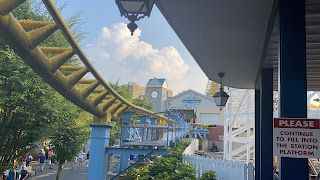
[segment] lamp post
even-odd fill
[[[219,74],[218,72],[218,75],[221,79],[220,87],[220,91],[215,93],[213,96],[213,97],[215,101],[217,106],[220,107],[220,110],[225,106],[227,101],[229,97],[229,95],[228,94],[224,92],[222,84],[222,78],[223,78],[225,74],[224,72],[220,72]]]
[[[130,22],[127,26],[128,28],[131,32],[131,36],[133,36],[133,32],[138,28],[137,24],[135,22],[145,17],[146,16],[150,17],[150,14],[155,1],[156,0],[116,0],[116,3],[120,11],[121,15],[121,16],[125,16]]]

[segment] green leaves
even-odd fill
[[[65,99],[61,99],[60,107],[58,112],[60,113],[56,121],[51,124],[48,138],[54,146],[54,151],[55,149],[57,155],[57,159],[62,162],[66,160],[72,160],[77,154],[81,149],[83,145],[89,140],[91,129],[87,123],[92,119],[91,115],[75,106]]]
[[[154,105],[153,103],[147,104],[147,98],[148,97],[144,96],[141,98],[133,99],[133,103],[132,101],[133,104],[146,109],[152,111],[153,111],[153,107]]]
[[[217,180],[215,173],[215,171],[209,170],[211,171],[207,171],[203,173],[200,179],[201,180]]]
[[[90,129],[87,123],[92,117],[69,102],[67,101],[47,84],[28,66],[15,53],[12,49],[10,49],[0,38],[0,172],[14,166],[13,162],[20,159],[26,154],[32,151],[35,142],[40,141],[47,137],[51,137],[53,141],[59,145],[64,146],[66,152],[72,153],[82,145],[89,137]],[[51,16],[42,4],[33,0],[28,0],[15,9],[12,13],[18,20],[52,21]],[[68,47],[70,46],[59,30],[42,43],[43,46],[60,47]],[[67,20],[75,37],[81,39],[84,33],[79,31],[80,14],[79,13]],[[76,58],[68,61],[67,64],[76,64],[80,61]],[[63,133],[58,135],[58,130]],[[61,152],[60,157],[65,157]],[[52,132],[57,134],[49,134]],[[61,9],[65,6],[61,6]]]
[[[187,165],[182,163],[182,154],[184,150],[190,143],[190,141],[182,141],[174,148],[169,148],[168,156],[164,157],[153,157],[153,162],[151,162],[146,166],[141,166],[128,171],[127,176],[121,179],[129,180],[133,180],[137,179],[142,180],[195,180],[194,172],[195,173],[194,169],[192,165]]]

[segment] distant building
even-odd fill
[[[212,145],[217,145],[219,151],[223,151],[223,143],[224,127],[223,112],[217,107],[215,102],[213,98],[207,96],[190,89],[182,92],[177,95],[165,101],[165,108],[168,110],[177,110],[186,115],[187,122],[197,123],[208,124],[216,125],[216,127],[209,127],[210,133],[206,136],[207,142],[201,146],[206,149],[211,149]]]
[[[154,107],[153,105],[154,112],[160,112],[165,111],[165,102],[168,98],[168,85],[166,79],[160,79],[154,78],[149,80],[146,86],[147,90],[147,102],[148,104],[153,103]]]
[[[146,95],[146,88],[138,85],[134,82],[129,82],[128,85],[128,87],[131,91],[132,99],[136,99]]]
[[[167,92],[168,94],[168,98],[174,97],[173,96],[173,91],[169,89]]]

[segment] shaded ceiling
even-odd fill
[[[225,76],[222,83],[230,87],[245,88],[254,88],[257,75],[259,71],[262,53],[268,25],[273,5],[273,0],[243,0],[239,1],[229,0],[159,0],[156,4],[173,29],[189,51],[203,71],[210,80],[221,82],[217,72],[225,72]]]
[[[225,76],[222,83],[231,87],[252,89],[258,87],[261,67],[270,67],[274,68],[274,86],[277,90],[278,68],[278,22],[276,16],[276,3],[272,0],[243,0],[239,1],[229,0],[158,0],[156,4],[173,29],[189,51],[208,78],[213,81],[220,82],[217,72],[225,72]],[[306,4],[307,60],[307,68],[308,90],[320,90],[320,0],[306,0]]]
[[[310,91],[320,91],[320,0],[306,0],[305,12],[306,30],[306,44],[307,76],[307,89]],[[279,36],[278,31],[279,33],[278,15],[274,22],[272,30],[264,58],[263,67],[266,68],[273,68],[274,80],[274,89],[277,89],[278,83],[278,43]]]

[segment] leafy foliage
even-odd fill
[[[55,150],[59,164],[59,168],[58,170],[56,179],[59,179],[62,169],[66,160],[71,161],[77,154],[81,149],[82,146],[89,140],[90,136],[91,128],[87,125],[90,120],[90,114],[82,110],[61,97],[60,102],[65,105],[59,106],[58,112],[58,116],[56,120],[51,124],[49,138],[54,146],[53,150]]]
[[[133,99],[133,103],[132,101],[133,104],[146,109],[152,111],[153,111],[153,107],[154,105],[153,103],[147,104],[147,98],[148,97],[144,96],[141,98]]]
[[[91,115],[88,113],[75,106],[65,99],[60,99],[65,105],[59,107],[58,111],[59,113],[58,120],[54,121],[50,126],[50,131],[49,138],[54,146],[53,148],[56,152],[58,161],[65,162],[65,160],[72,160],[75,156],[81,149],[82,145],[86,143],[89,139],[90,135],[90,127],[87,125],[91,118]]]
[[[121,86],[119,84],[119,80],[115,82],[109,82],[109,85],[121,96],[129,102],[132,102],[132,98],[130,90],[128,87],[128,86],[125,85]]]
[[[182,154],[185,149],[190,143],[189,141],[183,141],[178,143],[176,147],[168,149],[168,156],[164,157],[154,157],[153,162],[146,166],[142,166],[134,168],[127,172],[127,176],[122,179],[127,180],[133,180],[137,179],[142,180],[158,180],[162,179],[167,180],[195,180],[194,173],[194,169],[192,165],[187,165],[182,163]]]
[[[216,172],[211,170],[209,171],[204,172],[200,178],[200,180],[217,180],[215,173]]]
[[[0,171],[12,166],[13,160],[18,159],[29,151],[33,147],[33,143],[41,139],[41,137],[46,131],[48,124],[54,120],[56,115],[55,105],[50,104],[48,100],[56,93],[47,84],[43,83],[41,78],[34,73],[29,67],[25,65],[21,59],[15,55],[12,50],[6,48],[0,51],[0,105],[1,109],[0,114],[0,147],[2,147],[0,150]]]
[[[54,134],[47,133],[66,126],[81,132],[83,136],[89,137],[87,133],[88,129],[83,130],[84,125],[84,121],[79,121],[79,114],[84,117],[83,112],[62,97],[39,77],[33,70],[23,62],[21,58],[16,55],[13,50],[8,47],[5,42],[0,39],[0,172],[13,166],[13,163],[32,150],[34,143],[52,134],[51,138],[54,139]],[[52,21],[51,17],[42,4],[38,3],[33,0],[28,0],[22,4],[11,13],[18,19],[30,19],[38,21]],[[62,47],[69,47],[68,43],[65,39],[60,31],[56,31],[51,36],[41,43],[41,46]],[[66,21],[78,40],[83,38],[84,33],[79,31],[80,13],[78,13]],[[58,152],[59,142],[66,148],[76,145],[79,141],[66,143],[65,136],[60,136],[61,142],[55,141]],[[79,134],[73,134],[70,129],[60,129],[60,132],[72,136],[79,136]],[[66,63],[75,65],[79,62],[77,58],[73,58]],[[64,5],[60,6],[61,11]],[[62,153],[58,156],[63,157]],[[27,29],[28,32],[33,29]]]

